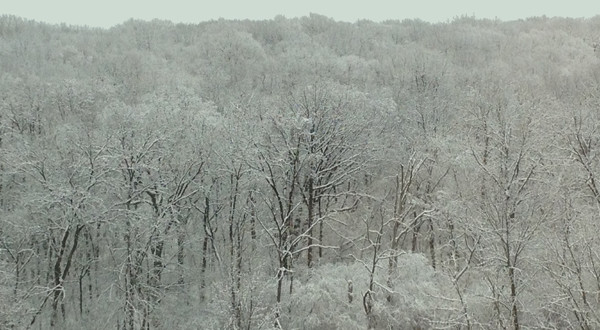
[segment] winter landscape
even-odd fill
[[[11,15],[0,16],[0,329],[600,329],[600,16],[589,18],[536,17],[507,21],[464,16],[439,24],[416,19],[344,22],[317,14],[294,18],[279,16],[266,20],[213,20],[193,24],[131,19],[109,29],[45,23]]]

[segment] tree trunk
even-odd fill
[[[207,262],[208,246],[208,240],[210,239],[209,234],[211,234],[209,228],[209,224],[210,214],[209,216],[210,208],[210,204],[209,197],[205,197],[205,202],[203,218],[204,237],[203,241],[202,252],[202,257],[201,274],[200,285],[201,291],[200,296],[200,300],[204,301],[205,297],[206,277]]]
[[[507,258],[508,277],[510,285],[511,316],[514,330],[520,330],[519,317],[519,313],[517,303],[517,295],[516,282],[514,268],[514,264],[512,260],[511,253],[511,248],[510,244],[511,240],[510,222],[508,217],[504,220],[505,230],[505,237],[506,241],[505,246],[506,260]]]
[[[308,199],[307,203],[308,211],[308,219],[307,224],[309,229],[308,232],[308,239],[307,243],[308,247],[307,252],[307,265],[310,269],[313,265],[313,253],[312,248],[313,240],[312,235],[313,231],[312,229],[314,218],[314,193],[313,180],[312,174],[308,181]]]
[[[127,253],[126,259],[125,282],[125,320],[124,324],[126,330],[134,330],[134,323],[135,307],[134,303],[135,289],[137,285],[137,277],[134,265],[134,260],[132,242],[131,236],[132,234],[131,224],[129,220],[127,220],[127,231],[125,236],[125,240]]]
[[[515,280],[514,267],[510,266],[508,270],[510,282],[511,298],[512,310],[511,308],[512,321],[514,330],[519,330],[520,328],[519,317],[519,312],[517,304],[517,293]]]
[[[324,220],[323,218],[321,202],[321,197],[319,197],[318,200],[318,215],[320,220],[319,225],[319,240],[318,255],[320,260],[323,256],[322,254],[323,250],[322,245],[324,244],[323,237]]]
[[[182,286],[184,285],[184,270],[185,252],[184,248],[186,237],[186,231],[184,223],[180,223],[178,227],[177,244],[177,260],[179,271],[179,275],[178,284]]]
[[[435,234],[433,224],[433,220],[429,218],[429,226],[430,232],[429,245],[431,260],[432,265],[433,269],[436,269],[436,263],[435,242]]]
[[[84,226],[82,225],[77,225],[73,237],[73,242],[70,250],[67,255],[65,256],[68,240],[71,230],[70,226],[68,226],[63,235],[59,252],[56,260],[54,264],[54,286],[53,291],[52,312],[50,324],[51,328],[55,326],[58,320],[58,306],[60,301],[60,297],[64,294],[64,289],[63,287],[64,281],[69,272],[74,254],[77,248],[80,233]],[[61,303],[61,311],[64,319],[65,310],[64,308],[64,304]],[[62,266],[62,260],[66,257],[64,268]]]
[[[413,223],[412,238],[411,246],[411,250],[412,254],[417,252],[418,242],[418,237],[421,225],[421,224],[417,218],[416,212],[415,214],[414,212],[415,219]]]

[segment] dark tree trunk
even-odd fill
[[[416,213],[415,215],[415,220],[413,226],[412,237],[411,248],[411,252],[413,253],[417,252],[418,244],[418,237],[421,225],[421,222],[418,221],[418,219],[416,219]]]
[[[82,225],[77,225],[73,236],[73,240],[71,248],[65,257],[69,237],[72,229],[68,226],[62,238],[60,249],[54,264],[54,282],[52,306],[52,314],[50,322],[51,327],[55,326],[58,319],[58,306],[60,301],[60,297],[64,294],[63,285],[71,267],[73,257],[77,247],[81,231],[85,227]],[[64,319],[65,310],[64,308],[64,304],[61,303],[61,311]],[[63,260],[66,256],[64,267],[62,265]]]
[[[430,254],[432,265],[433,268],[436,269],[436,263],[435,242],[435,234],[433,224],[433,220],[429,218],[429,228],[430,232],[429,243]]]
[[[177,244],[177,261],[179,270],[179,274],[178,285],[184,285],[184,273],[185,251],[186,229],[184,223],[180,223],[178,227]]]
[[[312,235],[313,231],[312,228],[314,220],[314,184],[312,174],[308,181],[308,199],[307,203],[308,211],[308,219],[307,224],[309,229],[308,232],[308,239],[307,243],[308,247],[307,252],[307,265],[310,269],[313,265],[313,253],[312,248],[313,240]]]

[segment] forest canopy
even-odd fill
[[[264,20],[221,20],[191,24],[130,20],[109,29],[45,24],[13,16],[0,16],[0,329],[482,329],[600,329],[600,22],[600,16],[584,19],[539,17],[507,22],[463,16],[437,25],[419,20],[344,23],[313,13],[307,17]]]

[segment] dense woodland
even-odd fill
[[[212,21],[193,25],[131,20],[108,29],[46,24],[11,16],[0,16],[0,329],[600,329],[600,15],[590,19],[538,18],[508,22],[462,17],[436,25],[418,20],[343,23],[313,13],[308,17],[259,21]]]

